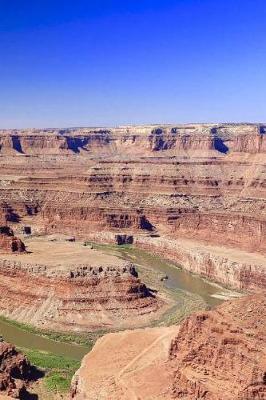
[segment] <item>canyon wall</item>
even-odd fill
[[[85,128],[30,130],[0,130],[0,162],[2,174],[0,182],[0,216],[8,221],[16,232],[20,230],[19,226],[30,225],[35,233],[61,232],[85,237],[95,231],[146,235],[153,234],[171,240],[187,239],[215,246],[220,245],[243,250],[252,254],[266,254],[266,124],[190,124],[190,125],[132,126],[113,128]],[[220,272],[213,278],[224,283],[226,279],[226,268],[220,264]],[[260,275],[254,276],[251,286],[255,287]],[[239,275],[247,274],[245,269]]]
[[[135,244],[139,247],[143,249],[172,261],[180,265],[188,271],[195,273],[211,281],[222,284],[226,287],[243,291],[264,291],[266,287],[265,262],[265,257],[253,253],[251,257],[249,253],[240,250],[238,251],[232,250],[225,247],[211,246],[205,246],[193,241],[148,238],[139,237],[135,239]]]
[[[179,326],[153,328],[121,332],[107,335],[98,340],[92,351],[83,359],[81,367],[73,378],[71,396],[76,400],[96,399],[109,400],[157,399],[164,400],[182,399],[189,400],[201,399],[212,400],[263,400],[266,396],[266,381],[265,314],[266,300],[264,294],[243,298],[225,303],[212,311],[197,313],[189,317]]]
[[[172,341],[169,352],[169,362],[174,371],[171,392],[172,398],[179,399],[184,398],[188,399],[203,398],[207,400],[229,400],[233,399],[240,400],[264,399],[266,395],[266,386],[265,319],[265,312],[266,302],[265,295],[227,302],[213,311],[194,315],[183,322],[176,338]]]
[[[218,151],[225,154],[231,150],[235,152],[262,153],[266,152],[266,142],[265,138],[266,126],[262,124],[192,124],[190,125],[169,125],[127,126],[115,128],[86,128],[52,129],[0,130],[0,149],[2,153],[10,153],[15,152],[23,154],[55,154],[87,152],[110,154],[118,153],[126,150],[132,154],[150,154],[156,152],[172,152],[178,155],[180,151]]]

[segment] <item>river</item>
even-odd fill
[[[191,274],[166,261],[141,250],[133,248],[122,248],[116,251],[122,258],[130,260],[138,265],[151,269],[161,274],[167,275],[168,278],[163,283],[167,289],[181,293],[190,293],[199,296],[208,306],[212,307],[219,304],[224,300],[214,297],[225,290],[220,287],[212,284],[204,280],[197,276]],[[5,321],[0,320],[0,333],[6,341],[13,343],[18,347],[36,349],[76,359],[80,359],[89,351],[89,347],[72,344],[68,344],[54,341],[50,339],[26,331]],[[101,246],[102,250],[105,247]]]

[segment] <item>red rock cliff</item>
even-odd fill
[[[170,364],[175,371],[172,387],[172,398],[192,400],[197,399],[220,400],[258,400],[266,398],[266,336],[265,332],[266,320],[265,316],[266,304],[266,296],[255,296],[227,302],[213,311],[194,315],[184,321],[176,338],[172,342],[169,354]]]
[[[175,399],[190,400],[200,399],[213,400],[264,400],[266,396],[266,340],[265,329],[266,319],[265,315],[266,301],[265,296],[259,295],[227,302],[212,311],[195,314],[185,320],[180,327],[159,328],[128,331],[106,335],[97,342],[94,348],[83,360],[81,367],[73,379],[71,395],[74,400],[95,400],[99,398],[103,400],[131,400],[136,399],[143,400],[150,399],[171,400]]]

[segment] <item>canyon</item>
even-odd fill
[[[194,125],[139,126],[112,128],[84,128],[33,130],[0,130],[0,164],[1,168],[0,215],[2,220],[7,222],[17,235],[21,234],[23,226],[30,226],[33,234],[64,233],[91,240],[113,242],[116,234],[134,235],[134,244],[151,249],[182,263],[184,267],[209,279],[239,289],[256,290],[257,286],[265,289],[266,211],[265,203],[266,193],[266,127],[262,124],[192,124]],[[224,246],[223,255],[216,251],[219,246]]]
[[[266,124],[188,124],[178,125],[125,126],[114,128],[88,128],[0,130],[0,286],[1,294],[0,315],[41,329],[46,328],[56,331],[73,332],[128,330],[104,335],[84,360],[72,383],[72,398],[77,399],[182,399],[231,400],[230,393],[238,400],[260,400],[265,398],[265,334],[266,244]],[[132,246],[141,249],[177,264],[187,271],[211,282],[252,296],[228,302],[213,310],[193,314],[178,325],[154,327],[173,306],[173,299],[157,288],[143,282],[138,262],[125,260],[112,250],[116,245]],[[110,245],[108,253],[96,245]],[[99,386],[102,392],[96,396]]]

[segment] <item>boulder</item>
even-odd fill
[[[16,350],[14,346],[4,341],[0,341],[0,395],[5,394],[13,398],[22,398],[22,396],[26,394],[26,388],[31,377],[31,368],[30,364],[27,359],[23,354]]]

